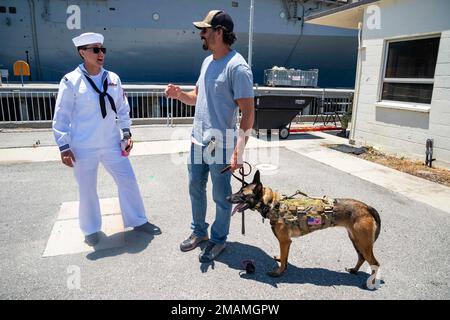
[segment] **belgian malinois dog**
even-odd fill
[[[253,183],[246,184],[236,193],[231,195],[227,200],[236,205],[232,214],[248,209],[259,211],[263,217],[270,220],[271,228],[280,245],[280,256],[273,259],[281,263],[279,267],[267,274],[277,278],[286,270],[290,246],[293,237],[298,237],[314,231],[334,226],[345,227],[358,256],[358,260],[354,268],[345,268],[350,273],[355,274],[366,260],[371,266],[373,279],[375,280],[379,264],[373,253],[373,246],[380,233],[381,223],[380,216],[376,210],[362,202],[352,199],[336,199],[326,202],[330,205],[327,213],[322,212],[322,217],[329,219],[325,225],[313,206],[307,209],[320,218],[313,218],[311,227],[307,224],[311,223],[305,212],[294,213],[296,217],[292,221],[292,214],[288,220],[286,216],[288,211],[282,212],[283,199],[279,194],[261,184],[259,170],[254,175]],[[318,202],[321,198],[315,198]],[[305,214],[305,220],[301,216]],[[303,221],[303,226],[299,221]]]

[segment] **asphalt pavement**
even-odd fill
[[[348,273],[344,269],[355,265],[357,256],[345,230],[341,228],[331,228],[294,239],[291,246],[288,269],[282,277],[272,278],[265,274],[277,265],[272,256],[278,254],[279,247],[267,220],[263,223],[260,215],[249,210],[245,212],[246,234],[241,235],[241,215],[233,216],[226,250],[213,264],[201,264],[198,260],[200,248],[184,253],[179,250],[179,245],[190,233],[190,207],[186,165],[175,161],[173,153],[132,156],[131,160],[140,186],[149,220],[162,229],[162,235],[150,236],[128,230],[124,230],[125,246],[94,252],[42,257],[62,203],[77,200],[77,186],[71,170],[57,161],[25,162],[0,162],[0,175],[3,181],[0,196],[0,255],[0,299],[255,299],[450,299],[450,216],[447,208],[440,209],[331,166],[283,146],[278,146],[271,151],[277,153],[278,159],[274,170],[263,173],[261,179],[264,184],[284,194],[291,194],[299,189],[310,195],[353,198],[363,201],[377,209],[382,219],[381,233],[375,245],[374,253],[381,265],[380,287],[373,291],[362,288],[369,275],[367,262],[356,276]],[[8,131],[0,133],[0,149],[29,146],[37,137],[44,144],[53,145],[49,130],[26,130],[21,134]],[[173,139],[173,128],[140,128],[135,135],[138,141],[163,141]],[[99,171],[98,192],[100,198],[117,197],[117,189],[112,179],[102,167]],[[321,138],[313,135],[299,135],[290,139],[301,149],[302,144]],[[240,263],[245,259],[255,259],[255,274],[245,274]],[[214,219],[214,205],[208,181],[208,223]],[[79,275],[78,285],[72,285],[74,273]],[[239,182],[233,181],[233,190],[238,190]]]

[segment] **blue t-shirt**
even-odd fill
[[[254,97],[253,86],[253,76],[250,68],[243,57],[233,49],[227,55],[218,60],[214,60],[212,55],[208,56],[203,62],[199,78],[197,82],[198,91],[196,103],[195,114],[192,135],[193,141],[206,145],[214,138],[216,146],[226,148],[233,148],[234,146],[238,107],[236,103],[237,99]]]

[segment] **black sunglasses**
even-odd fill
[[[106,48],[104,47],[88,47],[83,49],[86,50],[92,49],[92,51],[96,54],[97,54],[101,51],[102,53],[106,54]]]
[[[213,29],[214,31],[214,28],[210,27],[206,27],[208,28],[202,28],[200,29],[200,33],[204,33],[208,30],[206,29]]]

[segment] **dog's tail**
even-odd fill
[[[381,229],[381,220],[378,212],[377,211],[377,210],[370,206],[368,206],[369,213],[372,215],[376,223],[377,228],[376,229],[375,234],[375,238],[374,242],[376,241],[380,233]]]

